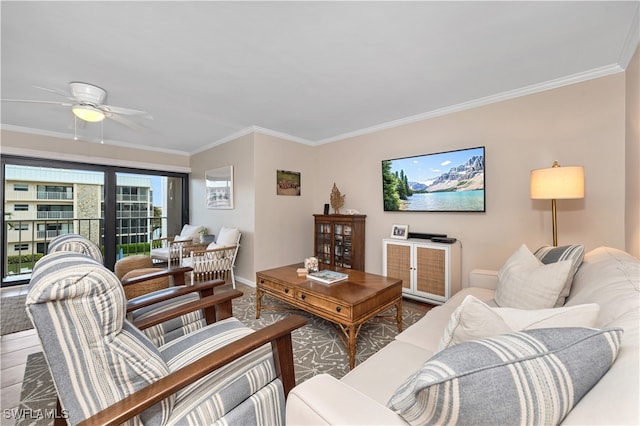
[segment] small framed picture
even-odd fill
[[[408,237],[408,225],[393,224],[392,227],[391,234],[391,238],[402,239],[407,239]]]

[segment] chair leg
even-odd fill
[[[232,284],[232,288],[235,289],[237,289],[236,288],[235,276],[233,268],[231,268],[230,273]]]

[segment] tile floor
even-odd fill
[[[20,393],[26,364],[27,356],[30,354],[41,351],[40,343],[34,329],[0,336],[0,379],[1,383],[0,406],[2,413],[0,413],[0,425],[14,425],[15,421],[11,415],[11,408],[17,408],[20,398]],[[0,297],[9,297],[27,293],[27,285],[0,289]]]

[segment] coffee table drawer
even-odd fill
[[[319,309],[325,312],[329,317],[339,317],[347,319],[351,319],[352,315],[350,307],[333,301],[311,295],[303,291],[299,291],[296,295],[296,299],[301,302],[309,305],[316,309]]]
[[[294,298],[295,290],[288,286],[275,282],[269,280],[261,279],[259,285],[267,290],[271,290],[281,294],[286,297]]]

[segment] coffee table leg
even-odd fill
[[[261,304],[263,293],[262,289],[256,288],[256,319],[258,319],[260,318],[261,310]]]
[[[399,298],[396,304],[396,314],[397,326],[398,332],[402,332],[403,327],[402,318],[402,298]]]
[[[350,369],[354,369],[355,365],[356,344],[358,331],[359,326],[354,325],[348,327],[348,347],[349,361]]]

